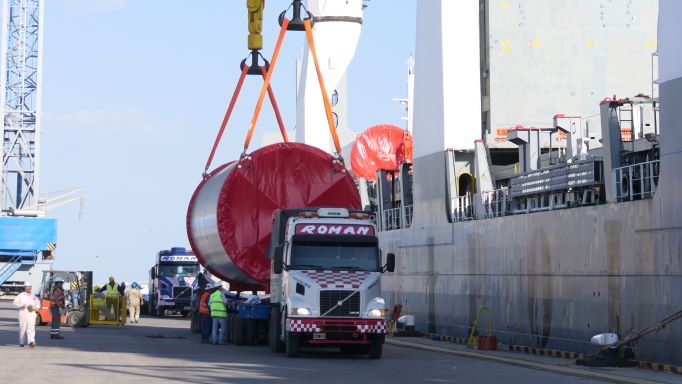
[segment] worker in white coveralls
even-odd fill
[[[36,346],[35,339],[35,333],[36,311],[41,308],[41,302],[32,292],[32,286],[31,282],[25,282],[25,290],[16,297],[14,301],[14,305],[19,308],[18,316],[19,324],[19,346],[23,347],[28,344],[32,348]]]

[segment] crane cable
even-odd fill
[[[288,136],[286,130],[278,105],[275,98],[274,92],[269,84],[268,89],[268,93],[275,115],[282,137],[285,142],[289,142]],[[267,71],[266,71],[265,67],[261,67],[262,76],[264,80],[267,75]]]
[[[250,68],[249,66],[245,64],[242,69],[241,74],[234,91],[227,110],[222,122],[208,159],[205,166],[204,175],[208,175],[207,174],[225,130],[241,90],[246,76]],[[271,85],[268,85],[267,91],[277,120],[282,138],[284,142],[289,142],[289,140],[283,120],[273,91]],[[261,66],[261,72],[264,79],[266,76],[266,71],[264,66]]]
[[[326,89],[320,68],[314,43],[310,18],[304,19],[304,25],[309,46],[314,62],[319,83],[323,102],[329,127],[338,157],[341,158],[341,146],[333,119],[331,104]],[[242,156],[246,155],[257,122],[259,117],[266,90],[268,89],[281,47],[285,35],[290,21],[285,17],[282,18],[281,27],[270,64],[270,68],[267,72],[256,106],[251,122],[251,126],[248,132],[244,145],[244,150]],[[287,133],[283,131],[283,136]]]
[[[266,74],[264,82],[251,120],[251,124],[246,137],[242,155],[245,155],[247,151],[255,129],[256,124],[262,108],[262,104],[267,90],[270,85],[270,81],[274,70],[288,24],[288,19],[284,18],[282,24],[271,60],[269,69]]]

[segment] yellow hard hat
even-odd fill
[[[110,282],[114,282],[115,280],[113,276],[110,276],[109,279]]]
[[[94,291],[99,291],[100,289],[101,288],[97,285],[96,284],[93,288]]]

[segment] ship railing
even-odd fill
[[[617,202],[637,200],[649,198],[653,197],[657,187],[659,175],[659,160],[653,160],[613,169],[613,199]]]
[[[382,221],[382,230],[393,230],[401,228],[401,222],[400,218],[401,214],[401,207],[394,208],[383,210]]]
[[[503,188],[495,190],[486,191],[472,195],[460,196],[452,200],[453,213],[452,218],[457,222],[478,219],[494,218],[504,216],[511,214],[509,196],[509,192],[507,188]]]
[[[386,231],[389,230],[393,230],[410,227],[412,222],[413,216],[413,210],[414,206],[412,205],[405,206],[403,213],[402,210],[402,205],[397,206],[399,207],[387,209],[383,211],[381,225],[382,223],[382,230]],[[403,223],[405,224],[403,227]]]
[[[459,196],[453,199],[452,202],[453,215],[452,216],[454,221],[458,222],[476,219],[475,210],[475,196],[469,195],[465,195],[463,196]]]
[[[509,192],[507,188],[502,188],[496,190],[481,192],[477,201],[480,201],[480,206],[477,210],[477,218],[491,218],[505,216],[510,214]]]
[[[406,227],[410,227],[412,222],[413,216],[413,210],[414,206],[412,205],[407,205],[409,206],[405,206],[405,221]]]

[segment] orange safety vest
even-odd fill
[[[199,311],[200,314],[210,315],[210,310],[208,304],[207,304],[209,293],[207,290],[206,292],[202,294],[200,298]]]
[[[56,287],[55,287],[50,295],[50,308],[64,308],[65,306],[65,295],[63,290]]]

